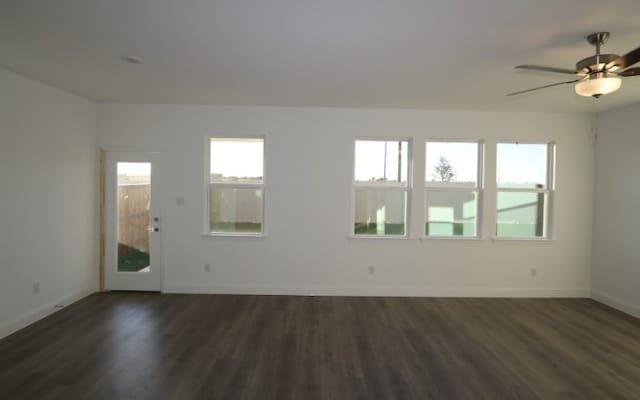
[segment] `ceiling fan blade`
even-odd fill
[[[562,68],[544,66],[536,65],[519,65],[514,68],[518,69],[522,69],[540,71],[557,73],[564,74],[576,75],[577,72],[574,70]]]
[[[622,69],[626,68],[640,61],[640,47],[639,47],[624,55],[606,64],[605,69],[609,70],[613,68]]]
[[[511,96],[518,95],[538,90],[562,85],[571,84],[579,81],[583,79],[578,79],[574,80],[555,83],[543,86],[533,88],[514,92],[507,94],[507,96]]]
[[[637,67],[633,68],[629,68],[617,74],[620,76],[628,77],[635,76],[640,76],[640,67]]]

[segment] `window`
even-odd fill
[[[550,227],[549,218],[554,188],[554,173],[555,147],[554,143],[538,144],[498,143],[497,148],[497,208],[496,237],[527,238],[550,238]]]
[[[409,187],[409,141],[401,139],[397,140],[355,140],[354,180],[353,184],[354,196],[354,209],[353,234],[357,236],[407,236],[407,206]]]
[[[263,233],[264,161],[264,138],[210,138],[209,173],[207,187],[207,220],[209,234],[234,235],[259,235]]]
[[[426,146],[425,191],[425,216],[424,235],[431,237],[478,237],[478,216],[482,170],[482,144],[477,142],[459,142],[427,141]]]

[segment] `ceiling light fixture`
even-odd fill
[[[622,81],[620,77],[610,75],[606,72],[593,73],[586,79],[581,80],[576,83],[575,88],[576,93],[581,96],[598,98],[603,95],[612,93],[620,89]]]

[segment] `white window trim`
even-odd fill
[[[484,169],[485,143],[483,139],[448,139],[440,138],[436,139],[427,139],[424,143],[425,148],[424,167],[426,173],[427,158],[426,157],[426,146],[428,142],[451,143],[474,143],[478,145],[477,150],[477,170],[476,185],[473,189],[459,188],[435,188],[439,191],[449,191],[476,192],[476,231],[474,236],[467,236],[425,235],[425,228],[428,218],[426,207],[427,198],[426,193],[430,188],[427,184],[427,177],[425,174],[423,185],[424,196],[422,208],[423,210],[423,219],[421,227],[421,240],[443,240],[466,241],[473,241],[482,240],[482,235],[484,223],[483,213],[484,207]]]
[[[494,224],[492,241],[498,242],[503,241],[542,242],[551,242],[555,241],[554,228],[554,210],[556,183],[556,178],[555,174],[557,159],[557,146],[555,141],[544,142],[530,141],[502,140],[496,142],[496,160],[495,167],[497,170],[497,144],[524,144],[547,145],[547,165],[546,188],[502,188],[498,185],[496,172],[495,204],[494,209]],[[531,237],[497,236],[498,210],[497,204],[499,192],[530,193],[545,193],[547,196],[547,201],[543,224],[543,235],[539,237],[535,236]]]
[[[203,230],[201,236],[211,238],[264,238],[266,235],[265,211],[266,197],[266,166],[267,162],[266,135],[206,135],[204,141],[205,141],[204,168],[204,192],[203,196],[204,202],[204,209]],[[262,194],[262,210],[261,233],[216,232],[211,232],[209,223],[210,215],[210,203],[209,199],[210,187],[227,188],[260,189]],[[212,139],[262,139],[263,143],[262,183],[258,184],[252,183],[232,183],[228,182],[214,183],[210,182],[211,142]]]
[[[350,218],[347,237],[351,239],[401,240],[406,240],[410,238],[411,219],[412,191],[413,169],[413,139],[408,137],[354,137],[352,143],[351,194],[351,207]],[[395,190],[404,192],[405,196],[404,213],[405,230],[404,235],[357,235],[355,232],[355,214],[356,190],[363,190],[384,191]],[[355,182],[356,145],[356,141],[393,141],[391,142],[403,141],[407,141],[407,182],[405,186],[401,183],[387,182],[381,183],[374,185],[364,182]]]

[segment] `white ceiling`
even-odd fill
[[[553,111],[600,111],[640,101],[640,77],[625,78],[621,91],[597,100],[578,97],[569,85],[508,99],[506,92],[567,80],[567,76],[514,72],[513,65],[527,63],[572,68],[577,60],[592,55],[594,50],[583,38],[593,31],[608,30],[613,34],[603,51],[620,54],[640,46],[640,0],[219,0],[0,0],[0,64],[11,70],[98,101],[138,103],[182,103],[254,105]],[[124,55],[141,56],[145,62],[136,66],[122,61]]]

